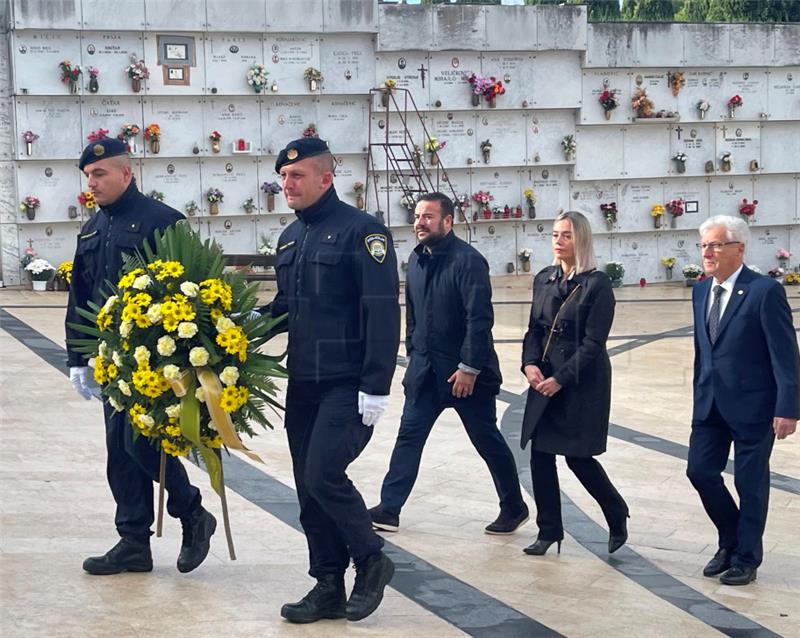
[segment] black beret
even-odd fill
[[[327,153],[331,153],[327,142],[321,139],[313,137],[305,137],[290,142],[280,153],[277,158],[275,165],[275,171],[279,172],[282,167],[311,157]]]
[[[129,150],[126,142],[115,138],[106,138],[92,142],[86,146],[81,155],[79,163],[79,169],[83,170],[85,166],[104,159],[128,154]]]

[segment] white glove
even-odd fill
[[[385,411],[388,404],[389,396],[375,395],[370,395],[360,391],[358,393],[358,410],[360,415],[362,415],[362,423],[366,426],[372,426],[376,424]]]
[[[92,399],[93,395],[91,389],[89,388],[87,379],[90,369],[89,367],[70,367],[69,372],[70,380],[76,392],[87,401]]]

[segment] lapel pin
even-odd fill
[[[741,295],[745,292],[741,289],[737,291],[738,296],[739,295]]]

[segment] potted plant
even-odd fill
[[[396,80],[388,78],[380,85],[381,95],[381,105],[384,107],[388,107],[390,102],[390,96],[395,94],[396,86]]]
[[[429,153],[430,163],[431,166],[435,166],[439,164],[439,159],[438,152],[446,147],[447,142],[439,142],[436,137],[431,137],[424,143],[425,151]]]
[[[156,190],[151,190],[151,191],[147,193],[147,196],[157,201],[162,202],[164,201],[165,197],[164,193]]]
[[[484,164],[489,164],[491,156],[492,145],[489,139],[480,142],[480,147],[483,158]]]
[[[523,272],[530,272],[531,266],[530,261],[531,263],[532,250],[529,248],[522,248],[519,253],[519,258],[522,265]]]
[[[534,191],[532,187],[528,187],[523,191],[523,195],[526,201],[528,210],[528,219],[535,219],[536,215],[536,209],[535,205],[537,200]]]
[[[356,181],[353,186],[353,192],[356,197],[356,208],[363,210],[365,204],[364,197],[366,188],[364,183],[360,181]]]
[[[319,134],[316,127],[315,123],[309,123],[307,127],[302,131],[302,137],[307,138],[319,138]]]
[[[792,254],[787,250],[783,248],[779,248],[776,254],[776,258],[780,266],[784,268],[788,267],[789,260]]]
[[[137,152],[137,148],[135,138],[141,131],[137,124],[123,123],[120,134],[116,137],[121,140],[125,141],[128,146],[129,152],[134,156]]]
[[[668,72],[668,79],[669,83],[673,96],[677,97],[682,89],[686,82],[684,77],[684,73],[679,71],[673,72]]]
[[[33,195],[29,195],[22,200],[19,206],[20,210],[26,214],[27,218],[31,221],[35,219],[36,212],[40,204],[39,198]]]
[[[77,199],[80,205],[85,208],[87,212],[90,216],[94,214],[97,204],[97,203],[91,190],[81,192],[78,196]]]
[[[686,164],[688,157],[685,153],[681,152],[677,152],[672,158],[673,162],[675,160],[677,173],[685,173],[686,169]]]
[[[196,202],[193,200],[186,203],[184,207],[185,211],[188,216],[195,216],[199,208]]]
[[[275,205],[275,195],[282,192],[282,187],[278,183],[273,181],[274,182],[264,182],[261,187],[261,190],[267,195],[267,212],[273,212]]]
[[[605,120],[611,120],[612,111],[617,108],[620,104],[618,97],[615,95],[614,91],[607,88],[604,88],[599,97],[598,100],[603,109]]]
[[[739,94],[731,96],[727,103],[729,114],[729,118],[734,119],[736,113],[736,109],[743,105],[743,100]]]
[[[310,91],[315,92],[319,89],[322,82],[323,82],[324,78],[320,70],[313,67],[307,67],[304,72],[304,79],[308,81]]]
[[[55,270],[51,263],[44,259],[38,258],[33,258],[24,268],[31,278],[34,291],[45,291],[48,281],[53,277]]]
[[[256,207],[256,205],[253,197],[249,197],[243,202],[242,207],[246,214],[252,214]]]
[[[607,228],[608,230],[612,230],[617,221],[618,212],[616,202],[612,202],[608,203],[600,204],[600,208],[606,222]]]
[[[754,200],[750,203],[745,197],[739,207],[739,212],[745,220],[749,224],[756,211],[756,208],[758,204],[758,200]]]
[[[710,104],[707,100],[703,99],[696,103],[696,108],[698,112],[699,117],[701,120],[705,119],[706,113],[710,108]]]
[[[100,73],[99,69],[95,67],[90,66],[86,68],[89,75],[89,80],[88,89],[90,93],[98,93],[99,89],[99,84],[98,77]]]
[[[130,64],[125,68],[125,72],[131,80],[131,85],[133,93],[140,93],[142,85],[142,80],[149,78],[149,69],[144,65],[144,60],[138,59],[135,54],[130,54]]]
[[[213,188],[209,188],[206,194],[206,198],[209,203],[209,215],[215,215],[219,214],[219,202],[223,202],[223,193],[219,189]]]
[[[562,147],[566,161],[571,161],[574,157],[576,151],[577,145],[574,135],[570,134],[564,136],[561,142]]]
[[[28,130],[22,134],[22,138],[26,145],[26,153],[28,156],[32,155],[33,146],[33,142],[39,139],[39,135],[32,132],[33,131]]]
[[[255,63],[251,65],[246,74],[246,78],[248,85],[252,87],[255,93],[262,93],[268,82],[268,72],[263,64]]]
[[[678,260],[674,257],[661,257],[661,264],[665,266],[666,272],[666,280],[672,280],[673,273],[673,269]]]
[[[693,264],[686,264],[682,269],[682,273],[685,279],[687,288],[693,286],[698,282],[698,278],[703,274],[703,269],[699,265]]]
[[[683,215],[685,211],[685,202],[681,199],[674,199],[667,203],[665,207],[667,212],[671,215],[670,226],[674,229],[677,225],[677,218]]]
[[[55,280],[57,283],[57,289],[62,289],[68,291],[70,287],[73,267],[73,261],[64,261],[57,267]]]
[[[624,280],[625,269],[622,263],[617,261],[610,261],[606,263],[605,271],[611,282],[612,287],[616,288],[622,286],[623,278]]]
[[[158,154],[160,151],[160,136],[161,138],[160,126],[156,123],[152,123],[146,127],[144,133],[144,139],[149,141],[151,154]]]
[[[69,86],[70,92],[72,94],[77,94],[79,91],[79,86],[78,82],[82,71],[79,65],[72,66],[69,60],[65,59],[58,64],[61,71],[61,81]]]
[[[493,195],[488,191],[479,190],[472,195],[472,200],[476,202],[480,213],[484,219],[492,219],[492,211],[490,204],[494,199]]]
[[[654,204],[651,208],[651,216],[653,217],[654,225],[655,229],[660,229],[662,220],[661,219],[665,212],[665,207],[660,204]]]
[[[217,131],[212,131],[209,137],[211,144],[211,149],[213,153],[218,154],[221,149],[221,134]]]

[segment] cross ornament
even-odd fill
[[[675,128],[675,133],[676,131],[678,140],[682,139],[681,138],[681,134],[684,129],[681,127],[679,126]]]
[[[31,239],[29,239],[28,242],[29,247],[32,248],[33,246],[33,240]]]
[[[422,88],[425,88],[425,81],[426,69],[422,63],[421,63],[420,67],[417,69],[420,73],[421,82],[422,84]]]

